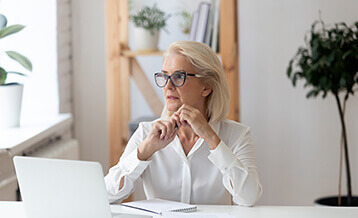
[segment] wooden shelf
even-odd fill
[[[120,55],[125,57],[129,57],[146,56],[162,56],[164,52],[165,51],[158,51],[160,50],[154,51],[137,51],[127,50],[123,50]],[[215,53],[219,56],[221,56],[221,54],[219,53]]]
[[[123,50],[121,53],[122,56],[128,57],[145,56],[161,56],[163,55],[163,51],[135,51],[127,50]]]

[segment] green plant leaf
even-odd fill
[[[323,100],[327,95],[327,91],[324,91],[322,96]]]
[[[0,38],[3,38],[10,35],[18,32],[22,30],[25,26],[16,24],[17,25],[12,25],[0,30]]]
[[[292,81],[293,86],[295,87],[296,86],[296,82],[298,78],[297,78],[299,74],[297,71],[293,76]]]
[[[325,90],[326,90],[328,85],[328,81],[327,77],[321,77],[319,80],[320,87]]]
[[[346,52],[345,52],[342,57],[343,60],[347,58],[351,53],[354,53],[352,52],[354,51],[350,50]]]
[[[19,72],[13,71],[9,71],[6,73],[16,74],[27,77],[27,75]]]
[[[7,73],[1,66],[0,69],[0,85],[6,84],[5,83],[7,77]]]
[[[306,98],[315,97],[318,95],[319,91],[320,90],[314,89],[310,91],[309,91],[306,96]]]
[[[0,30],[6,27],[7,23],[7,20],[5,16],[1,14],[0,15]]]
[[[14,51],[6,51],[6,54],[11,58],[18,62],[24,67],[28,70],[31,71],[32,71],[32,64],[30,60],[24,56]]]
[[[311,26],[310,31],[306,34],[304,38],[306,45],[305,47],[299,47],[297,54],[290,60],[286,73],[292,81],[293,86],[295,86],[298,79],[302,79],[305,80],[304,87],[312,86],[312,90],[306,94],[307,97],[316,96],[320,93],[323,93],[322,97],[325,98],[329,92],[336,94],[339,92],[347,92],[347,95],[352,94],[356,90],[352,88],[358,83],[358,22],[356,22],[350,27],[344,23],[337,23],[328,27],[326,27],[323,21],[315,21]],[[293,60],[299,70],[292,76],[293,73],[290,66]]]
[[[157,8],[156,4],[154,4],[153,7],[146,6],[142,8],[139,12],[134,15],[130,16],[130,19],[132,19],[135,25],[135,26],[144,28],[151,31],[152,35],[153,34],[153,30],[157,30],[159,31],[161,29],[166,30],[165,28],[167,19],[169,19],[170,15],[170,14],[166,15],[165,12]]]
[[[339,82],[339,84],[341,87],[345,87],[347,83],[346,84],[346,79],[343,77],[342,77]]]
[[[306,95],[306,98],[308,98],[312,97],[315,92],[315,90],[313,90],[309,91]]]
[[[289,63],[289,65],[287,69],[287,75],[290,79],[292,71],[292,66],[294,59],[291,59]]]

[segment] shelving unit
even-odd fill
[[[128,24],[129,20],[128,5],[128,1],[124,0],[106,0],[106,18],[107,52],[107,104],[108,112],[110,155],[110,166],[115,165],[122,154],[129,139],[129,135],[128,124],[130,120],[130,77],[132,76],[154,114],[159,116],[162,110],[163,105],[144,73],[136,59],[137,56],[160,56],[164,53],[162,51],[146,52],[130,51],[128,45]],[[220,5],[220,54],[223,66],[228,80],[230,92],[230,110],[228,118],[234,120],[239,121],[239,89],[238,85],[239,73],[238,35],[237,8],[238,4],[237,0],[221,0]]]
[[[130,57],[134,58],[132,57],[143,56],[159,56],[163,55],[163,51],[135,51],[127,50],[123,50],[121,54],[121,55],[126,57]]]

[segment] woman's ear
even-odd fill
[[[202,91],[202,95],[203,97],[207,97],[212,91],[212,88],[206,87],[204,87]]]

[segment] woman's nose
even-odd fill
[[[172,83],[170,79],[169,79],[165,87],[163,88],[168,89],[172,90],[176,88]]]

